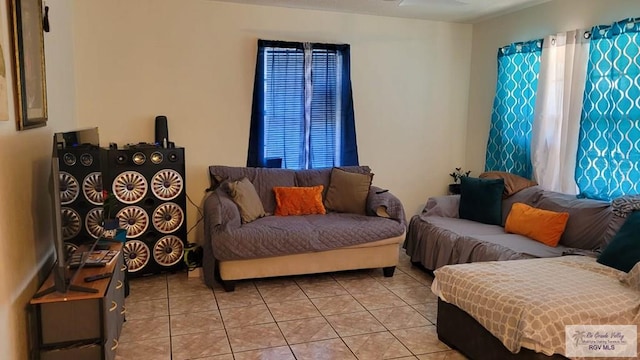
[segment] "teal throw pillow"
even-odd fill
[[[460,190],[461,188],[459,211],[459,217],[463,219],[471,220],[487,224],[497,225],[501,225],[502,221],[502,196],[504,189],[504,179],[484,179],[468,177],[462,177]]]
[[[625,272],[629,272],[633,268],[636,263],[640,262],[640,211],[634,211],[629,216],[618,232],[611,241],[598,258],[597,262],[617,269]]]

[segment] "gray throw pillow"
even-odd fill
[[[240,212],[242,223],[248,223],[266,215],[261,201],[253,184],[246,177],[239,180],[229,182],[227,186],[228,192],[230,196],[238,207]]]
[[[328,210],[344,213],[350,213],[366,215],[366,207],[367,199],[372,180],[373,174],[363,174],[353,173],[334,168],[331,170],[331,176],[329,188],[326,195],[325,206]]]

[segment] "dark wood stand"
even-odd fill
[[[106,267],[82,268],[70,285],[96,289],[95,293],[78,292],[70,291],[65,294],[54,292],[32,299],[30,303],[33,311],[35,325],[37,329],[37,339],[34,351],[36,359],[49,360],[75,359],[79,360],[102,359],[114,359],[125,314],[124,300],[125,294],[125,274],[127,269],[124,263],[121,243],[112,243],[109,249],[121,251]],[[84,277],[112,272],[111,277],[91,282],[85,282]],[[53,275],[50,275],[37,292],[47,289],[53,285]]]

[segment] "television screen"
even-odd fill
[[[53,144],[49,185],[52,208],[52,229],[56,260],[53,270],[55,286],[39,293],[34,297],[40,297],[52,292],[65,293],[69,291],[83,291],[94,292],[94,289],[70,285],[76,272],[83,267],[84,261],[74,269],[69,268],[70,255],[79,245],[86,244],[89,251],[93,249],[102,232],[88,230],[90,224],[89,217],[93,210],[93,221],[100,227],[102,219],[102,195],[98,127],[74,131],[55,133],[53,137]]]

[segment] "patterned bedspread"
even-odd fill
[[[514,354],[524,347],[549,355],[556,353],[565,354],[565,325],[640,325],[640,292],[621,283],[619,279],[624,273],[596,262],[594,258],[579,256],[564,256],[564,257],[477,263],[445,266],[435,271],[436,280],[431,288],[442,300],[455,305],[473,317],[505,345]]]

